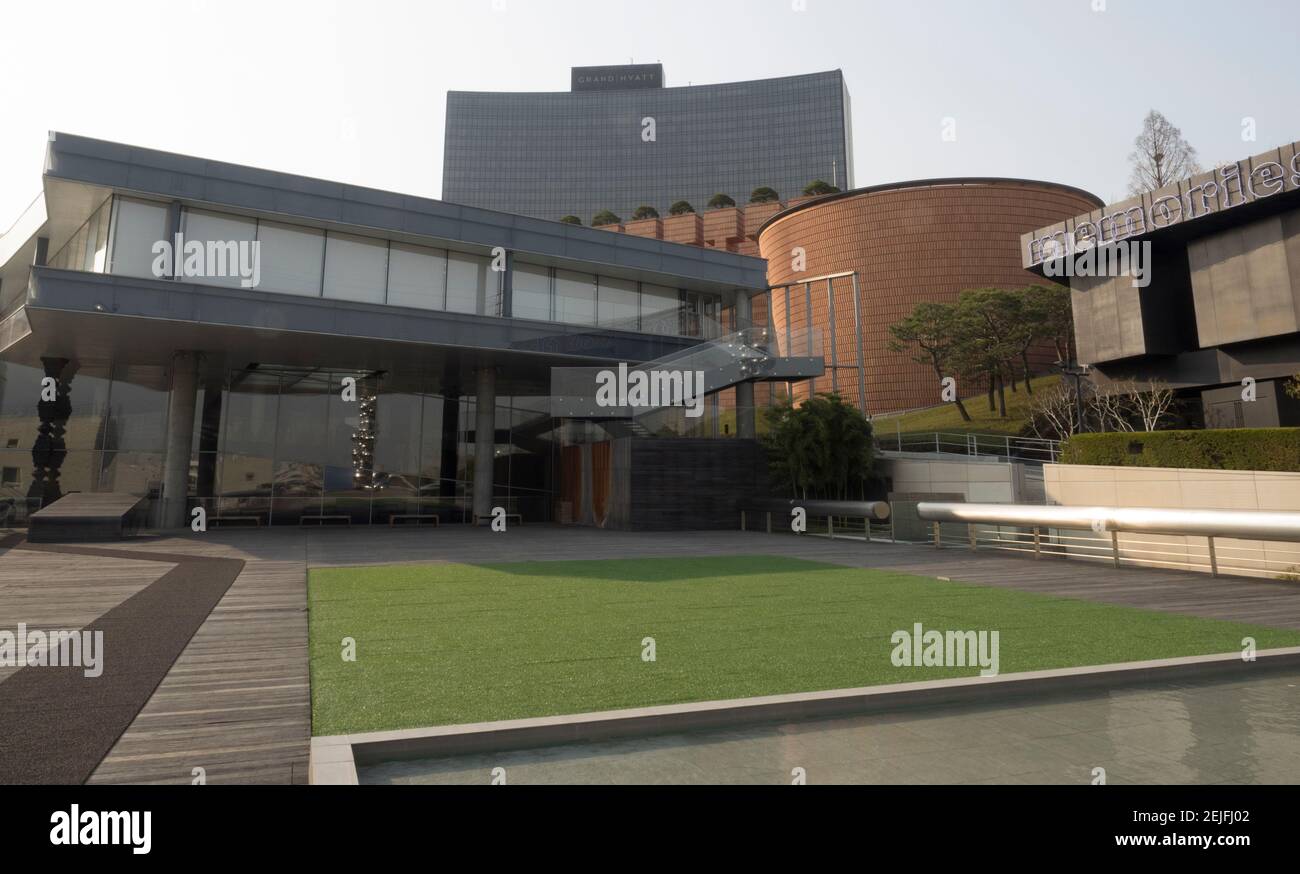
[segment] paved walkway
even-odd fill
[[[212,531],[206,534],[140,538],[112,545],[116,558],[43,553],[0,540],[0,629],[22,621],[47,627],[82,628],[168,572],[159,554],[240,559],[245,567],[202,624],[145,705],[90,778],[90,782],[191,782],[198,767],[209,782],[305,782],[310,729],[305,578],[309,567],[393,563],[534,561],[696,555],[773,554],[905,572],[1193,615],[1300,629],[1300,584],[1234,578],[1213,578],[1195,573],[1032,558],[999,553],[740,532],[631,533],[530,525],[500,533],[462,526],[405,529]]]

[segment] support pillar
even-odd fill
[[[172,383],[169,398],[163,479],[161,528],[181,528],[187,524],[186,511],[191,452],[197,397],[199,355],[192,352],[175,352],[172,359]]]
[[[481,367],[476,372],[475,462],[473,476],[473,498],[472,513],[476,520],[489,517],[492,510],[495,451],[496,371],[492,367]]]
[[[737,436],[742,439],[753,439],[757,438],[756,427],[755,393],[753,381],[737,382],[735,392]],[[752,300],[747,292],[742,289],[737,291],[735,306],[735,321],[737,330],[747,330],[752,328]]]

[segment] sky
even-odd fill
[[[1132,143],[1148,110],[1157,109],[1177,125],[1208,167],[1300,139],[1300,3],[1295,0],[870,0],[369,0],[361,2],[246,0],[8,0],[0,14],[0,228],[5,229],[38,194],[47,132],[55,130],[421,196],[440,195],[445,97],[447,90],[568,91],[570,65],[663,62],[668,86],[725,82],[841,68],[852,96],[856,186],[939,176],[1013,176],[1073,184],[1112,202],[1125,196]],[[1253,120],[1254,141],[1243,140],[1247,118]]]

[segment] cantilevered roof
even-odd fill
[[[418,197],[154,150],[62,133],[50,134],[45,172],[48,202],[51,183],[72,182],[100,189],[275,218],[287,221],[473,252],[486,252],[497,246],[531,261],[616,276],[659,281],[703,290],[766,289],[766,262],[760,258],[571,225]]]

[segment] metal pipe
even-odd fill
[[[919,519],[936,522],[968,522],[1071,529],[1174,535],[1182,535],[1290,542],[1300,542],[1300,513],[1288,512],[1200,509],[1133,508],[1099,506],[1077,507],[1032,505],[921,502],[916,506]]]
[[[803,508],[809,516],[826,517],[833,516],[859,518],[867,518],[880,523],[890,518],[890,505],[883,501],[851,501],[781,499],[777,500],[761,501],[746,506],[785,514],[788,518],[790,510]]]
[[[863,360],[863,341],[860,312],[861,313],[860,293],[857,274],[855,270],[852,274],[852,283],[854,314],[854,327],[856,339],[856,355],[858,375],[858,391],[859,407],[862,414],[867,414],[865,391],[865,370]]]
[[[1218,577],[1218,565],[1215,545],[1213,536],[1207,538],[1209,557],[1211,568],[1211,573],[1213,577]]]

